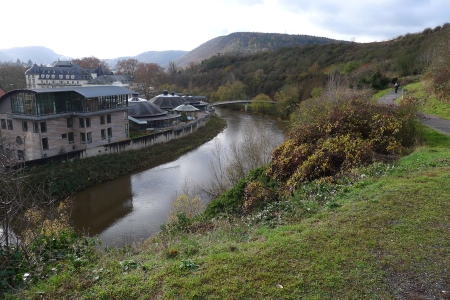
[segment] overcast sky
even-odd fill
[[[59,54],[75,58],[94,56],[101,59],[134,56],[146,51],[179,50],[190,51],[213,38],[235,32],[253,32],[299,34],[311,35],[358,42],[384,41],[408,33],[417,33],[428,27],[432,28],[450,21],[450,0],[408,0],[398,1],[376,0],[162,0],[127,0],[123,1],[111,0],[82,0],[70,1],[42,0],[19,0],[5,1],[0,4],[1,18],[0,49],[28,46],[42,46],[50,48]]]

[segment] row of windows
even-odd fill
[[[39,83],[42,84],[50,84],[55,83],[55,80],[39,80]],[[75,83],[75,81],[71,81],[71,84],[70,81],[66,81],[67,86],[68,85],[72,84],[73,86]],[[60,84],[64,84],[64,81],[60,80],[62,81],[59,81]],[[81,83],[78,81],[76,81],[76,84],[78,85]],[[33,82],[34,84],[34,79]]]
[[[89,132],[85,133],[80,133],[80,142],[84,144],[87,142],[88,143],[92,143],[92,132]],[[106,132],[108,137],[108,138],[112,138],[112,128],[110,127],[106,129],[101,129],[101,139],[104,140],[106,139]]]
[[[45,120],[44,122],[32,122],[33,126],[33,132],[36,133],[42,132],[41,133],[47,132],[47,128]],[[13,130],[13,125],[12,120],[8,119],[1,119],[1,128],[4,129]],[[91,127],[91,119],[89,118],[79,118],[79,127],[81,128],[85,128]],[[26,121],[22,121],[22,128],[24,132],[28,132],[28,122]],[[73,127],[73,118],[67,118],[67,127],[69,128]],[[105,124],[105,115],[101,115],[100,118],[100,124]],[[107,114],[109,115],[106,115],[106,123],[111,123],[111,114]]]
[[[79,127],[82,128],[86,128],[91,127],[91,118],[79,118]],[[72,118],[68,118],[67,121],[67,127],[69,128],[73,127],[73,120]],[[101,125],[105,124],[105,115],[101,115],[100,118],[100,123]],[[109,115],[106,115],[106,123],[111,123],[112,117],[111,119],[111,114],[107,114]]]
[[[86,133],[80,133],[80,140],[81,144],[92,143],[92,132],[88,132]],[[107,135],[108,138],[112,138],[112,128],[110,127],[111,128],[103,129],[101,131],[101,139],[105,141]],[[74,132],[68,132],[70,133],[65,134],[67,133],[62,134],[62,138],[64,139],[68,139],[69,144],[74,143]],[[49,145],[48,138],[42,138],[42,144],[43,150],[47,150],[49,149]]]
[[[74,79],[75,77],[75,75],[65,75],[66,80],[67,79],[71,78],[69,79]],[[50,78],[50,75],[47,75],[41,74],[41,78]],[[64,75],[58,75],[59,79],[63,79],[64,77]],[[51,78],[55,78],[55,75],[51,75]]]

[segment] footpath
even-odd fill
[[[422,121],[423,124],[443,133],[447,135],[450,135],[450,120],[443,119],[435,115],[423,114],[425,116],[425,120]],[[402,97],[402,91],[403,90],[399,89],[397,94],[393,91],[378,99],[379,104],[380,103],[387,104],[395,104],[396,99]]]

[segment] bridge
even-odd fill
[[[233,104],[245,104],[245,111],[247,111],[247,108],[248,104],[253,102],[253,100],[249,99],[251,100],[232,100],[216,102],[210,103],[211,106],[215,106]],[[258,101],[261,103],[268,103],[275,104],[278,102],[274,101]]]

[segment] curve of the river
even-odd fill
[[[182,193],[186,182],[190,185],[207,186],[210,181],[210,162],[213,157],[214,143],[220,143],[223,149],[227,149],[232,142],[240,139],[244,128],[253,123],[270,131],[278,144],[283,141],[285,128],[281,122],[262,116],[220,108],[215,111],[219,116],[227,120],[227,127],[213,140],[182,156],[176,160],[147,170],[138,172],[106,182],[78,193],[75,197],[76,205],[71,215],[71,219],[77,229],[91,236],[98,236],[103,245],[118,246],[129,244],[143,240],[157,233],[160,229],[160,225],[166,222],[173,200]]]

